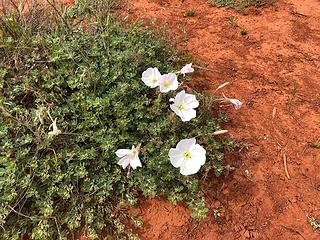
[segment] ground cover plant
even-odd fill
[[[209,182],[213,184],[206,193],[209,211],[205,220],[197,227],[186,217],[185,209],[171,206],[163,199],[148,200],[137,208],[146,224],[138,234],[144,239],[236,239],[240,238],[267,239],[278,239],[280,232],[283,239],[301,238],[310,239],[319,239],[319,231],[314,232],[309,222],[310,216],[319,219],[319,200],[319,149],[310,146],[319,143],[319,98],[317,90],[319,75],[316,70],[319,66],[313,56],[317,56],[319,33],[304,30],[309,27],[313,29],[319,28],[319,7],[314,1],[307,5],[294,0],[282,1],[269,9],[251,7],[240,13],[232,9],[211,7],[206,1],[183,1],[179,0],[167,1],[156,1],[140,0],[131,2],[126,9],[132,19],[141,18],[152,21],[156,18],[166,23],[166,27],[178,42],[178,48],[195,58],[207,63],[206,67],[218,71],[206,71],[197,76],[197,68],[191,85],[214,93],[217,82],[221,84],[227,80],[232,83],[224,89],[226,96],[241,95],[246,104],[245,109],[238,111],[228,111],[232,117],[232,123],[225,126],[238,139],[245,140],[248,148],[245,153],[240,150],[241,155],[228,158],[228,163],[237,170],[232,172],[229,177],[222,179],[220,184],[213,180]],[[191,8],[199,10],[197,18],[182,25],[176,23],[186,21],[185,14]],[[228,23],[229,16],[235,16],[238,20],[238,28]],[[293,106],[288,110],[288,100],[293,96],[292,89],[296,85]],[[240,27],[244,27],[248,30],[249,38],[240,36]],[[293,197],[299,192],[297,203],[282,204]],[[293,71],[296,77],[284,77],[283,71]],[[304,53],[297,57],[295,49],[299,49]],[[274,45],[279,45],[280,52],[274,50]],[[291,179],[286,176],[285,164]],[[171,220],[179,218],[179,223]],[[308,76],[307,80],[302,76]]]
[[[215,6],[219,7],[234,8],[238,10],[242,10],[246,8],[251,6],[256,7],[261,7],[268,6],[272,5],[275,1],[276,0],[209,0],[209,3]]]
[[[131,25],[117,21],[111,17],[110,10],[114,3],[110,1],[79,1],[77,5],[69,9],[54,6],[50,11],[38,5],[23,12],[7,12],[1,17],[0,44],[0,192],[0,239],[21,239],[24,235],[34,239],[65,239],[80,228],[91,240],[103,235],[132,238],[136,237],[125,226],[132,224],[140,225],[139,221],[128,213],[127,207],[135,204],[140,196],[166,196],[171,202],[185,201],[192,211],[194,217],[203,218],[206,211],[199,178],[211,170],[218,176],[222,170],[223,152],[231,146],[227,140],[216,135],[226,133],[220,126],[227,118],[211,109],[218,99],[193,92],[200,104],[196,117],[185,118],[181,113],[181,105],[173,91],[166,91],[166,79],[160,85],[160,90],[149,88],[141,79],[143,72],[150,67],[159,69],[163,73],[174,73],[182,69],[178,54],[166,43],[164,38],[138,22]],[[198,175],[184,176],[176,168],[179,164],[170,158],[178,149],[180,140],[196,138],[197,144],[192,143],[192,151],[196,151],[200,144],[205,148],[206,160]],[[135,154],[139,154],[140,164],[131,167],[120,161],[130,153],[122,151],[132,146]],[[188,97],[183,90],[186,86],[184,82],[185,77],[181,74],[179,80],[178,94]],[[239,109],[239,100],[224,97],[223,101],[229,101]]]

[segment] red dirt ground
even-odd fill
[[[228,156],[227,162],[237,169],[224,179],[212,179],[212,185],[208,190],[207,198],[209,211],[208,217],[198,225],[191,220],[189,211],[183,206],[173,206],[163,199],[143,200],[136,210],[142,217],[145,223],[139,234],[142,239],[152,240],[159,239],[197,239],[213,240],[254,239],[297,239],[320,240],[320,232],[314,232],[308,221],[308,216],[320,217],[320,149],[309,147],[308,142],[320,143],[320,0],[279,0],[274,7],[246,9],[247,16],[234,10],[212,7],[204,0],[135,0],[128,3],[125,13],[132,19],[144,18],[147,24],[151,19],[156,19],[159,26],[164,24],[172,35],[179,49],[214,71],[198,71],[194,78],[193,87],[203,92],[213,92],[221,84],[227,81],[231,82],[223,91],[229,96],[241,99],[245,104],[241,110],[226,109],[232,121],[227,127],[232,137],[250,145],[249,150],[237,156]],[[290,179],[285,175],[283,155],[287,155],[287,163]],[[236,16],[239,27],[230,25],[229,16]],[[185,17],[185,13],[191,9],[195,10],[195,17]],[[249,31],[244,37],[240,33],[241,26]],[[221,216],[215,216],[215,209],[220,209]]]

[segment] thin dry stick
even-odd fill
[[[31,219],[31,217],[26,215],[22,213],[17,211],[9,205],[8,206],[12,211],[21,216]]]
[[[22,122],[22,124],[34,134],[36,133],[27,125],[27,124],[16,117],[12,115],[8,112],[6,110],[3,106],[0,106],[0,110],[6,118],[7,117],[8,117],[13,119],[18,122]]]
[[[306,239],[299,231],[290,227],[289,227],[282,225],[280,226],[290,231],[299,235],[300,236],[304,239]]]
[[[303,147],[302,155],[304,155],[309,145],[307,144],[306,143],[304,149]]]
[[[55,0],[52,1],[54,2],[49,1],[51,0],[46,0],[46,1],[53,9],[58,15],[61,19],[67,28],[70,30],[70,27],[64,16],[62,16],[62,13],[57,9]]]
[[[206,70],[214,72],[220,72],[220,71],[213,69],[211,69],[199,66],[200,65],[194,65],[194,67],[199,69]]]
[[[276,115],[277,109],[275,106],[273,109],[272,116],[273,120],[274,119]]]
[[[60,231],[56,217],[53,217],[54,220],[56,225],[57,231],[58,232],[59,240],[63,239],[61,237]]]
[[[287,159],[286,154],[283,154],[283,159],[285,172],[288,179],[290,180],[291,179],[289,173],[288,172],[287,163]]]
[[[230,84],[230,82],[226,82],[217,87],[215,91],[217,91],[222,88],[229,84]]]
[[[214,132],[213,131],[213,135],[219,135],[223,134],[228,133],[228,130],[219,130]]]

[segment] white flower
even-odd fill
[[[196,110],[193,109],[199,107],[199,103],[196,99],[195,95],[190,94],[186,94],[184,90],[183,90],[178,93],[174,99],[169,99],[174,102],[174,103],[170,105],[170,108],[181,118],[183,122],[188,121],[192,120],[191,119],[196,117]]]
[[[234,107],[237,111],[239,109],[241,108],[243,104],[240,100],[236,99],[231,99],[227,97],[222,93],[224,98],[224,101],[230,102]]]
[[[194,138],[190,138],[192,139],[186,139],[182,140],[177,144],[176,148],[171,148],[169,152],[170,161],[172,165],[176,168],[180,168],[180,173],[183,175],[189,175],[197,173],[200,170],[201,166],[205,164],[206,158],[206,152],[204,148],[198,144],[196,144],[196,139]]]
[[[142,80],[147,86],[151,88],[155,88],[155,87],[159,86],[159,78],[162,76],[157,68],[148,68],[147,70],[142,73]]]
[[[56,122],[57,122],[57,117],[54,121],[53,119],[51,126],[50,124],[50,128],[52,125],[53,130],[47,133],[49,134],[47,135],[56,136],[58,135],[61,134],[61,130],[58,129]]]
[[[48,127],[51,128],[51,125],[53,130],[49,132],[48,131],[48,135],[52,136],[56,136],[60,134],[61,134],[61,130],[58,129],[57,125],[56,121],[57,123],[57,119],[56,117],[53,121],[53,118],[51,116],[49,111],[47,111],[49,117],[52,122],[52,124]]]
[[[168,73],[170,74],[165,74],[160,77],[159,80],[160,88],[160,92],[161,92],[165,93],[170,91],[171,90],[176,90],[178,87],[178,82],[177,77],[175,73]]]
[[[129,164],[132,168],[133,169],[135,169],[142,166],[138,154],[139,156],[140,146],[136,147],[133,145],[131,150],[129,149],[118,149],[115,154],[119,157],[121,158],[118,163],[118,165],[122,166],[124,170]]]
[[[185,75],[185,74],[194,72],[194,68],[192,68],[192,63],[185,65],[180,71],[181,74]]]

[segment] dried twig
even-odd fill
[[[291,11],[290,15],[291,14],[295,16],[302,17],[307,17],[307,15],[305,15],[296,11]]]
[[[220,71],[213,69],[202,67],[198,65],[194,65],[194,67],[200,69],[214,72],[220,72]]]
[[[277,109],[278,108],[274,107],[272,113],[272,118],[274,119],[276,115]]]
[[[302,155],[304,155],[308,147],[310,147],[310,142],[308,143],[306,143],[304,149],[303,147]],[[320,141],[320,137],[314,142],[316,143]]]
[[[303,147],[302,155],[304,155],[309,145],[307,144],[306,143],[304,149]]]
[[[300,236],[304,239],[306,240],[306,238],[297,230],[293,229],[293,228],[282,225],[280,226],[290,231],[291,232],[295,233]]]
[[[21,216],[31,219],[31,217],[26,215],[22,213],[17,211],[9,205],[8,206],[12,211]]]
[[[46,0],[46,1],[53,9],[58,15],[61,19],[62,21],[69,30],[70,30],[70,27],[66,19],[62,14],[57,8],[56,5],[55,0],[53,0],[53,2],[50,1],[52,0]]]
[[[56,217],[53,217],[53,218],[55,222],[58,234],[59,238],[59,240],[61,240],[61,238],[62,240],[61,235],[58,223]]]
[[[290,180],[291,179],[289,173],[288,172],[287,163],[287,159],[286,154],[283,154],[283,159],[285,172],[288,179]]]
[[[217,87],[215,91],[217,91],[222,88],[229,84],[230,84],[230,82],[226,82]]]
[[[12,118],[14,120],[18,122],[23,124],[26,128],[34,134],[35,134],[35,133],[28,124],[27,124],[16,117],[12,115],[8,112],[6,110],[3,106],[0,105],[0,110],[6,118],[7,117]]]
[[[228,130],[220,130],[216,131],[212,134],[214,135],[217,136],[215,135],[219,135],[223,134],[228,133]]]

